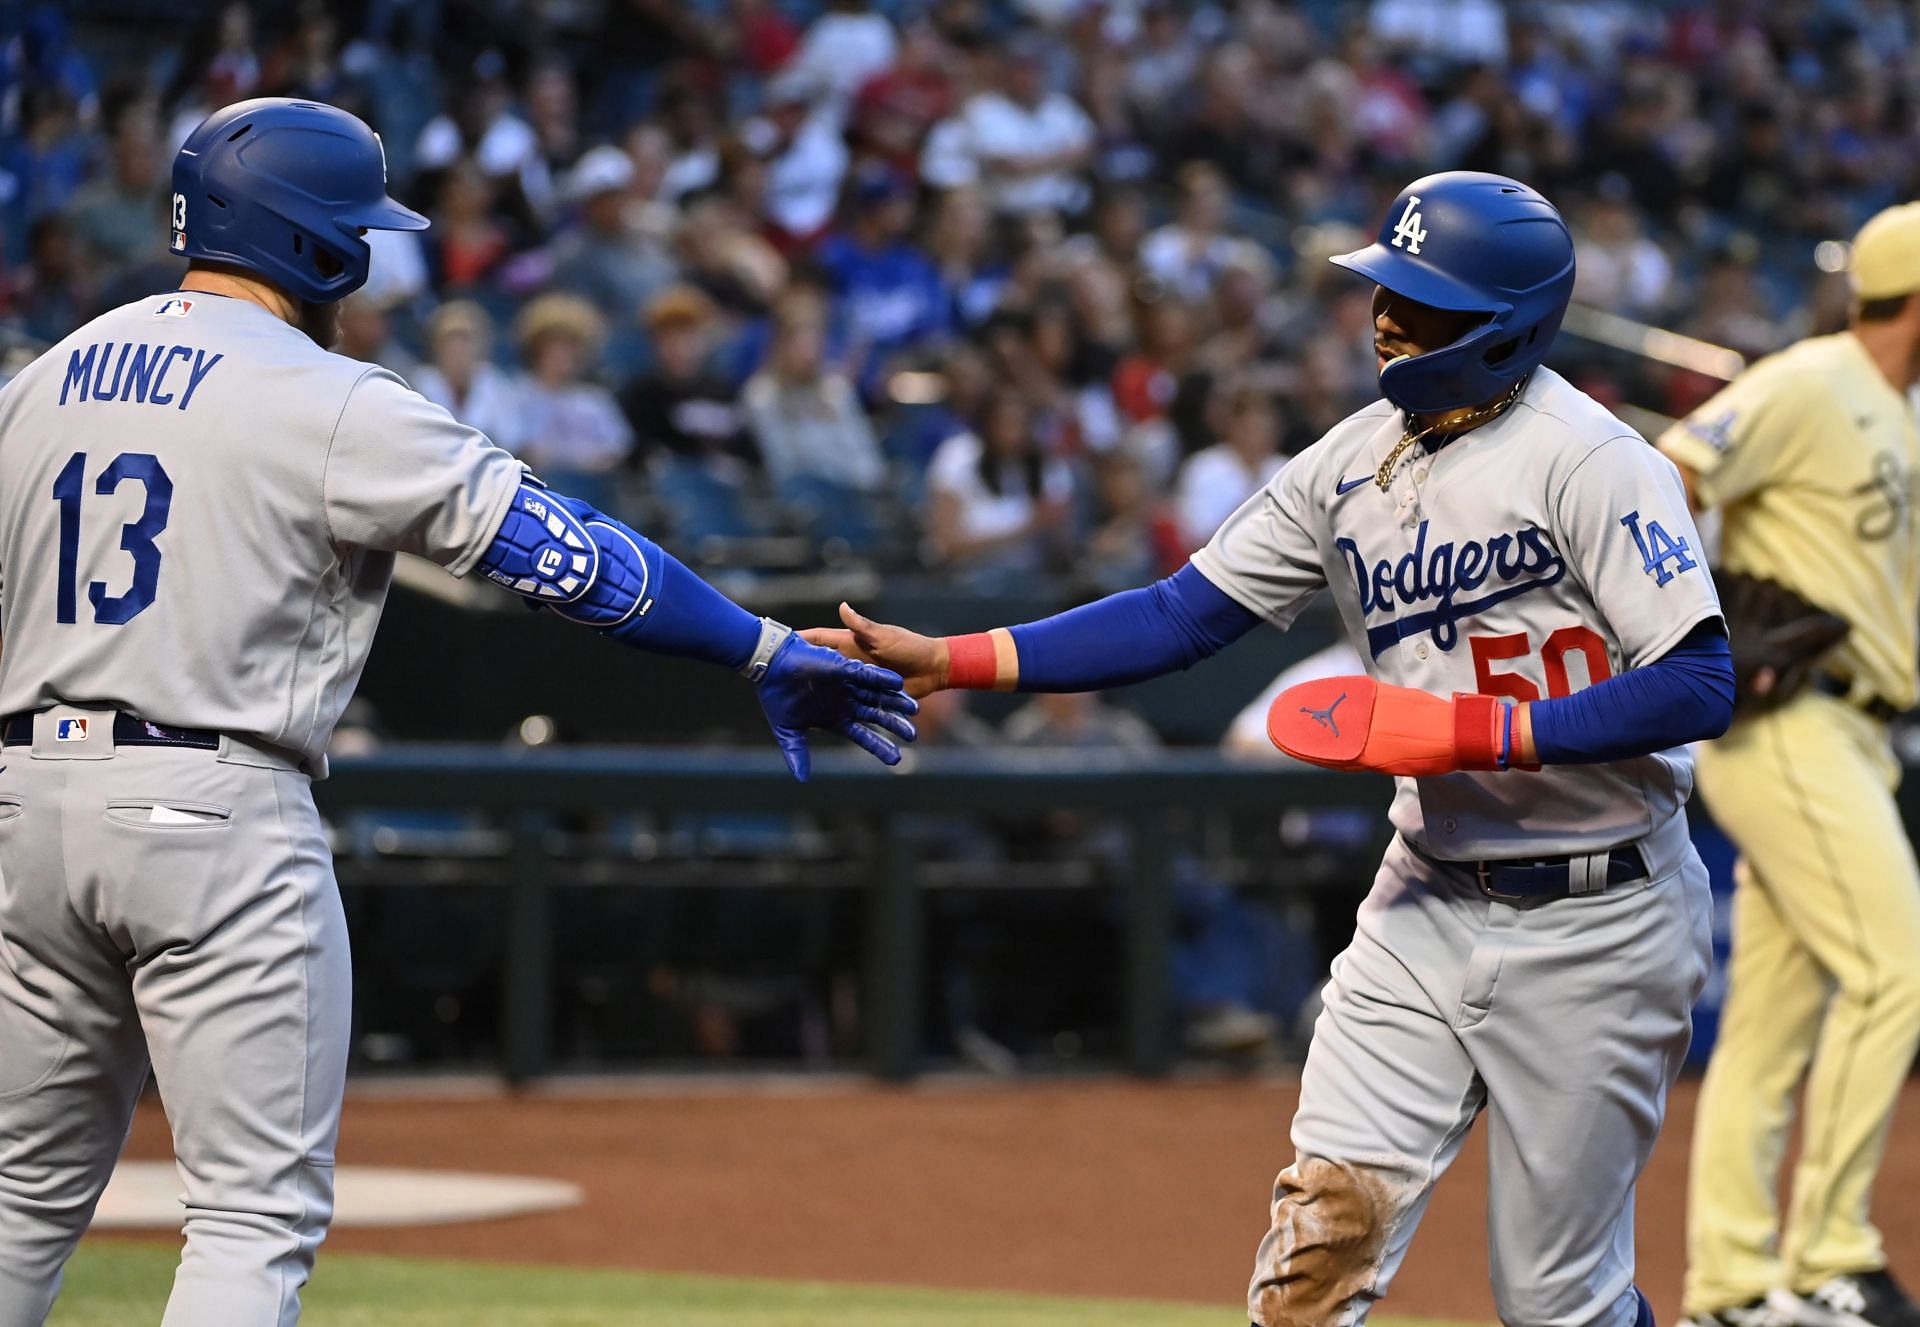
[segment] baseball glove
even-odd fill
[[[1805,685],[1820,657],[1846,637],[1850,628],[1845,620],[1812,604],[1778,582],[1737,572],[1719,571],[1715,578],[1728,628],[1736,682],[1735,713],[1753,713],[1786,702]]]

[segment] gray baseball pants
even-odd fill
[[[1666,1095],[1689,1045],[1691,1007],[1709,974],[1711,905],[1705,872],[1677,816],[1640,843],[1650,877],[1591,895],[1518,904],[1488,898],[1467,871],[1428,862],[1396,838],[1358,915],[1354,942],[1335,962],[1302,1077],[1300,1104],[1291,1131],[1297,1159],[1280,1173],[1249,1293],[1251,1319],[1264,1327],[1355,1327],[1386,1292],[1437,1182],[1484,1111],[1489,1131],[1488,1231],[1494,1299],[1506,1327],[1627,1327],[1635,1321],[1632,1194],[1663,1120]]]
[[[220,751],[114,746],[111,714],[60,709],[36,717],[34,742],[0,751],[0,1327],[39,1327],[58,1293],[63,1265],[86,1227],[123,1144],[150,1063],[171,1125],[184,1200],[184,1252],[164,1319],[165,1327],[282,1327],[298,1321],[300,1293],[332,1214],[334,1154],[349,1038],[350,972],[346,931],[329,852],[306,775],[277,753],[226,741]],[[56,741],[54,720],[83,713],[90,719],[85,740]]]

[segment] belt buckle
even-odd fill
[[[1493,901],[1515,902],[1527,897],[1522,894],[1502,892],[1493,887],[1491,881],[1492,877],[1486,860],[1478,860],[1473,863],[1475,882],[1481,893]]]

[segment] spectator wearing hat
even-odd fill
[[[775,309],[773,339],[766,366],[747,382],[742,398],[748,423],[768,474],[778,486],[791,491],[840,490],[848,494],[873,492],[885,478],[884,460],[876,438],[851,381],[826,366],[826,311],[818,297],[805,291],[788,294]]]
[[[437,308],[427,325],[428,360],[411,380],[420,394],[449,411],[457,420],[483,432],[502,447],[519,451],[521,415],[516,389],[508,374],[489,360],[493,322],[480,305],[469,300],[451,300]]]
[[[951,308],[941,276],[922,250],[908,240],[914,202],[909,182],[875,162],[857,174],[850,192],[847,226],[824,239],[814,258],[835,299],[837,320],[845,329],[857,383],[872,400],[887,363],[899,353],[916,349],[947,334],[952,327]]]
[[[652,348],[652,366],[625,386],[618,400],[635,437],[634,460],[659,464],[673,458],[735,473],[746,453],[744,419],[731,386],[712,367],[711,360],[719,324],[718,309],[700,289],[684,284],[663,289],[645,308],[644,323]]]
[[[623,322],[677,276],[674,262],[663,246],[628,222],[635,174],[632,161],[622,148],[606,144],[586,151],[566,177],[564,195],[577,212],[577,222],[562,232],[553,245],[552,287],[590,299],[609,321]]]
[[[515,321],[515,335],[524,371],[519,385],[522,417],[520,456],[547,480],[570,492],[572,479],[606,475],[626,459],[634,437],[610,392],[585,378],[604,336],[604,322],[591,304],[576,295],[549,293],[530,301]]]

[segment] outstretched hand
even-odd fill
[[[838,610],[845,628],[811,628],[798,633],[809,643],[836,651],[847,659],[878,666],[898,675],[908,696],[917,698],[946,687],[948,679],[948,646],[943,639],[921,635],[893,625],[873,622],[843,602]]]
[[[805,782],[811,769],[807,730],[821,727],[846,737],[889,766],[901,762],[900,742],[913,742],[917,732],[907,717],[918,711],[917,703],[901,690],[902,678],[898,673],[808,642],[797,634],[789,637],[775,652],[757,686],[760,702],[793,777]]]

